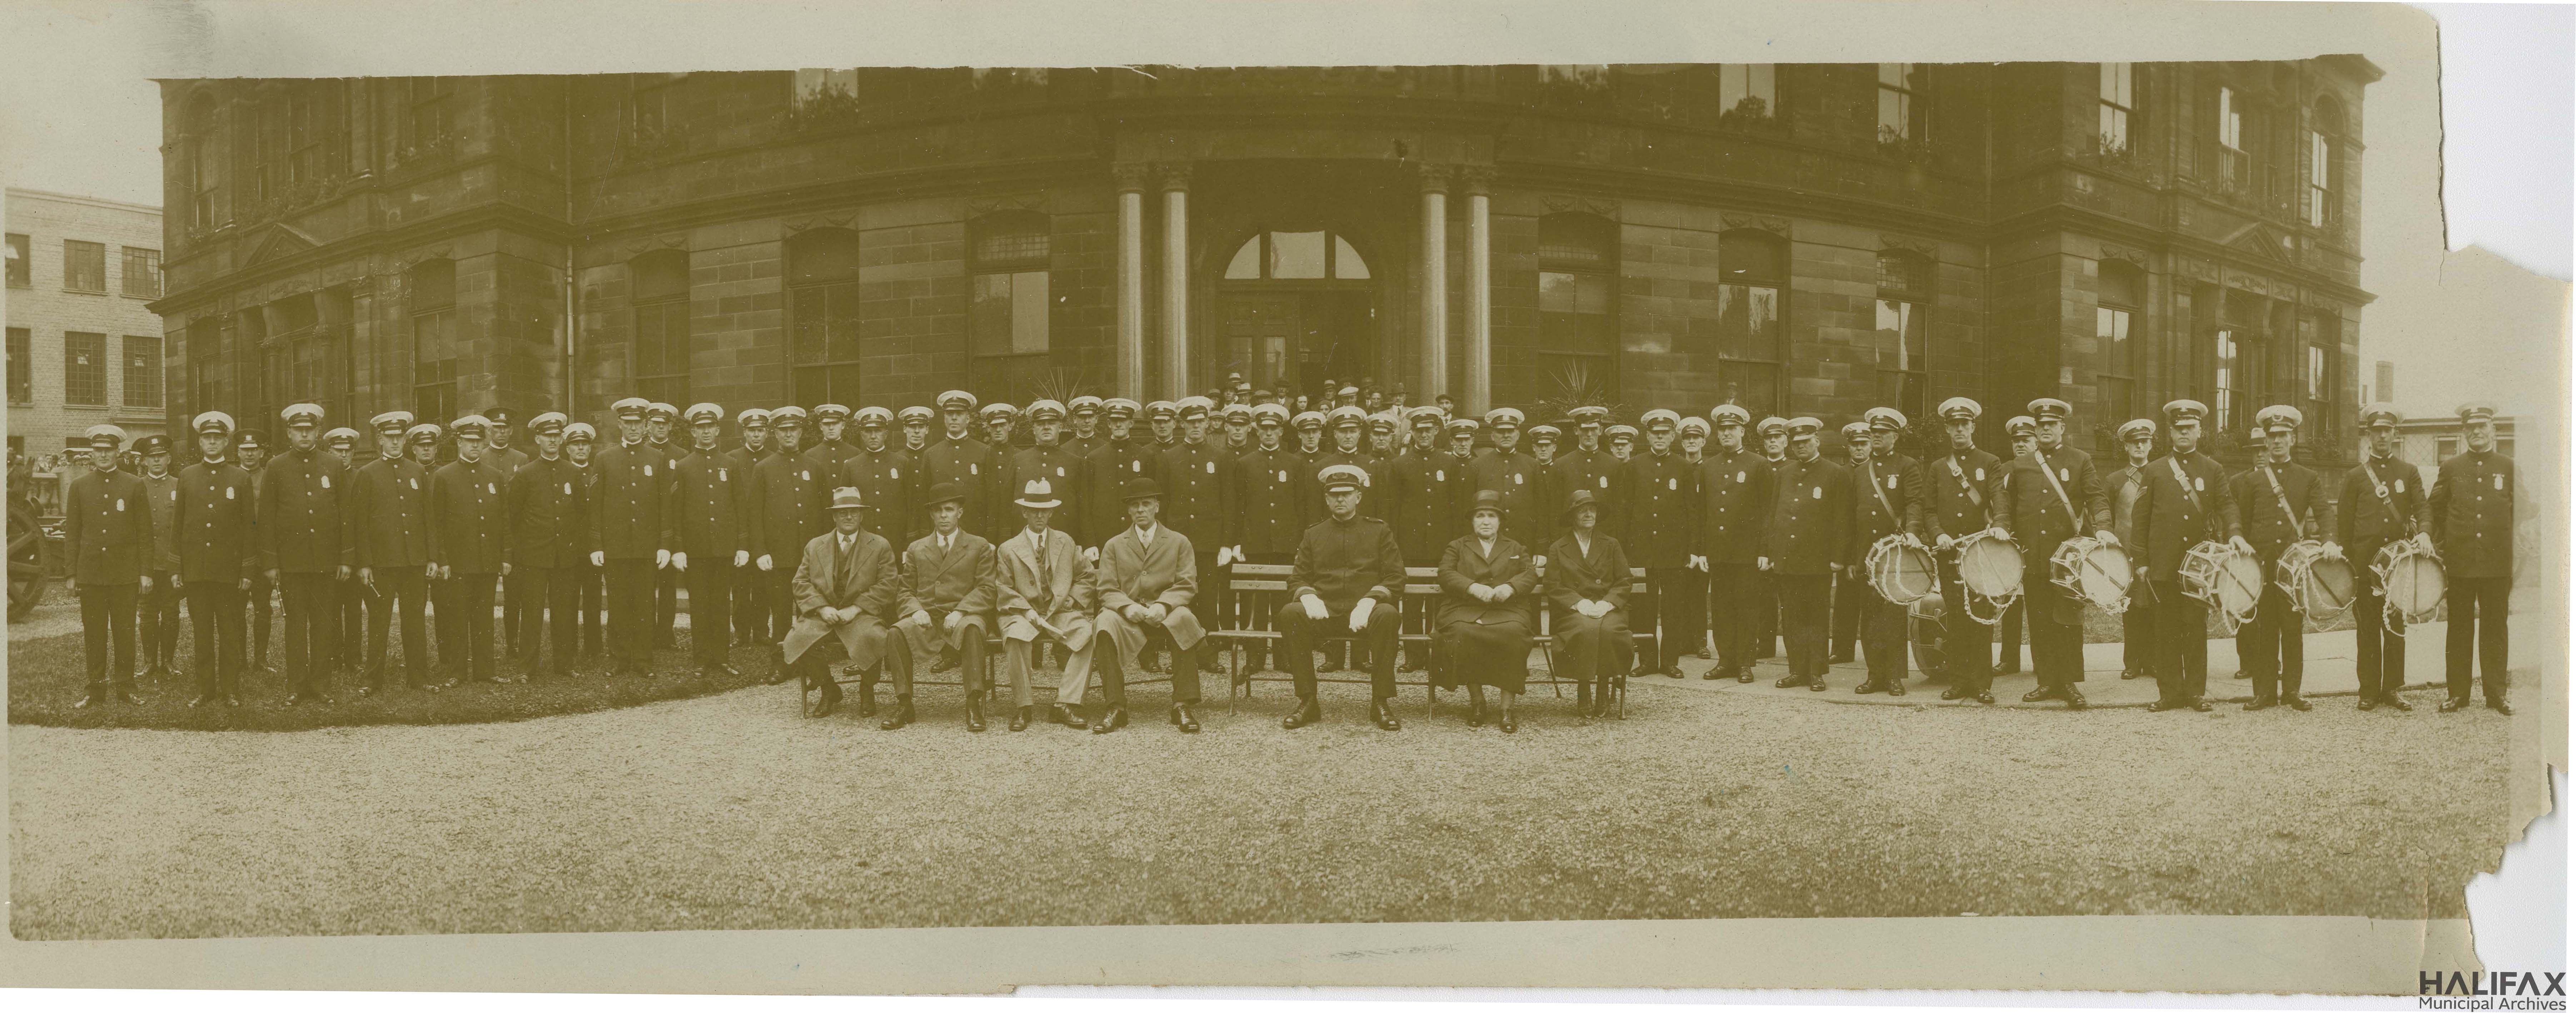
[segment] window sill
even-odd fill
[[[98,290],[85,290],[67,287],[61,290],[68,294],[75,294],[105,296],[109,294],[106,290],[102,289]]]
[[[121,295],[125,298],[147,301],[156,300],[162,297],[160,294],[141,294],[128,292]]]

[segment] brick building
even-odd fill
[[[497,403],[593,416],[630,391],[677,402],[912,404],[959,385],[1014,402],[1069,389],[1152,397],[1206,389],[1233,371],[1271,389],[1314,390],[1327,376],[1458,397],[1463,407],[1554,403],[1579,385],[1633,414],[1658,405],[1699,412],[1720,401],[1840,422],[1879,402],[1916,413],[1955,393],[2006,405],[2053,393],[2104,425],[2186,394],[2211,402],[2241,434],[2255,405],[2285,399],[2317,410],[2321,454],[2347,456],[2356,381],[2361,93],[2380,71],[2349,56],[2276,63],[1744,65],[1035,70],[883,69],[628,75],[164,83],[171,294],[161,301],[181,382],[173,413],[213,403],[255,416],[310,398],[347,420],[399,405],[440,417]]]
[[[0,216],[5,222],[8,450],[35,461],[39,499],[50,503],[57,487],[59,455],[97,423],[115,423],[135,437],[164,432],[168,407],[164,389],[162,320],[149,303],[162,294],[162,213],[157,207],[8,187],[0,197]]]

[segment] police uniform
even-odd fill
[[[1581,406],[1569,412],[1569,423],[1574,426],[1577,436],[1575,446],[1559,452],[1550,467],[1562,496],[1548,502],[1551,507],[1561,506],[1576,488],[1592,491],[1600,517],[1595,525],[1599,532],[1617,537],[1624,534],[1618,527],[1614,489],[1614,476],[1620,463],[1602,440],[1604,426],[1608,418],[1607,409],[1596,406]]]
[[[601,652],[606,631],[604,581],[606,576],[603,553],[596,564],[590,556],[577,561],[573,568],[578,655],[585,660],[595,659]],[[591,513],[590,523],[598,526],[600,474],[590,456],[595,453],[598,433],[589,423],[573,422],[563,430],[562,456],[571,461],[584,495],[584,501]]]
[[[2024,700],[2030,702],[2056,697],[2077,708],[2087,703],[2076,683],[2083,681],[2082,599],[2054,582],[2053,555],[2067,539],[2109,532],[2109,507],[2091,457],[2072,446],[2047,447],[2043,439],[2032,452],[2009,463],[1999,492],[1995,518],[2019,544],[2024,564],[2024,616],[2030,635],[2032,667],[2038,685]],[[2051,421],[2067,424],[2073,410],[2069,402],[2042,397],[2029,403],[2035,439],[2040,425]]]
[[[1757,659],[1770,659],[1779,653],[1782,638],[1781,611],[1776,575],[1770,571],[1759,571],[1756,576],[1757,593],[1759,597],[1754,634],[1755,646],[1753,657]],[[1774,473],[1775,487],[1778,473],[1786,463],[1785,442],[1789,420],[1775,416],[1765,417],[1754,429],[1762,439],[1757,445]],[[1768,436],[1782,436],[1784,449],[1776,455],[1768,451]]]
[[[1699,646],[1708,612],[1703,596],[1708,576],[1695,567],[1701,540],[1698,524],[1703,507],[1699,470],[1688,463],[1673,440],[1666,442],[1663,449],[1632,457],[1626,464],[1623,497],[1627,517],[1621,528],[1631,535],[1620,540],[1631,564],[1645,569],[1651,597],[1632,621],[1656,634],[1657,649],[1647,672],[1680,678],[1679,659]],[[1679,428],[1679,416],[1666,408],[1647,411],[1639,421],[1650,432]]]
[[[1138,438],[1131,428],[1128,438],[1105,436],[1084,460],[1083,496],[1084,530],[1115,532],[1124,522],[1123,486],[1132,480],[1159,475],[1159,455],[1149,439]],[[1116,398],[1105,401],[1103,409],[1113,430],[1118,422],[1132,420],[1141,407],[1130,399]]]
[[[1903,534],[1920,543],[1923,533],[1922,472],[1911,458],[1892,452],[1882,460],[1874,450],[1853,468],[1854,529],[1842,579],[1857,590],[1849,607],[1858,614],[1858,643],[1868,673],[1855,692],[1883,692],[1903,696],[1908,672],[1905,606],[1889,601],[1870,584],[1864,565],[1871,548],[1887,536]],[[1906,418],[1894,409],[1874,408],[1865,413],[1865,420],[1846,427],[1846,441],[1872,442],[1878,432],[1903,432]]]
[[[2237,644],[2241,668],[2252,679],[2255,698],[2246,708],[2261,709],[2283,701],[2302,711],[2310,707],[2300,695],[2303,673],[2305,620],[2275,579],[2281,554],[2291,545],[2333,531],[2324,485],[2316,472],[2290,461],[2271,462],[2268,452],[2254,466],[2234,477],[2230,493],[2238,505],[2245,539],[2253,546],[2265,575],[2255,613],[2238,631]],[[2282,404],[2257,411],[2256,425],[2266,433],[2295,433],[2304,420],[2297,409]]]
[[[441,467],[432,477],[429,504],[429,559],[440,569],[438,611],[444,627],[439,655],[451,683],[463,679],[500,682],[494,660],[493,603],[496,583],[510,560],[511,516],[507,506],[512,477],[486,455],[467,461],[460,450],[459,458]],[[489,432],[490,421],[481,415],[469,415],[456,420],[452,427],[460,441],[479,441]]]
[[[509,444],[508,438],[517,423],[516,415],[506,408],[496,407],[484,413],[490,434],[484,459],[502,472],[505,481],[530,460],[526,452]],[[518,658],[523,616],[528,598],[521,590],[523,575],[514,570],[501,581],[501,635],[508,657]],[[538,607],[542,612],[543,602],[538,601]]]
[[[152,587],[140,594],[140,645],[149,678],[162,679],[171,676],[178,643],[181,603],[180,590],[171,578],[178,564],[176,530],[173,524],[181,480],[175,471],[166,470],[157,476],[148,472],[148,463],[137,474],[144,483],[150,504],[154,539],[144,565]],[[145,436],[135,442],[138,459],[171,452],[169,439],[157,434]]]
[[[889,429],[894,416],[882,407],[864,407],[855,415],[855,423],[862,430],[858,451],[843,461],[834,485],[858,488],[865,513],[864,527],[887,539],[890,545],[906,545],[930,526],[916,503],[920,494],[919,469],[913,456],[902,449]],[[878,450],[867,450],[867,436],[872,431],[883,437]]]
[[[521,578],[523,655],[531,677],[544,670],[542,649],[551,616],[555,675],[570,675],[577,646],[578,581],[598,543],[598,532],[591,520],[588,492],[576,467],[559,453],[531,460],[512,475],[507,486],[512,572]],[[541,435],[560,434],[568,422],[562,414],[548,411],[531,420],[531,430]]]
[[[763,597],[771,612],[766,628],[775,634],[761,642],[774,663],[772,683],[784,681],[789,671],[779,645],[793,625],[797,614],[794,580],[807,544],[833,527],[828,515],[831,490],[840,486],[834,474],[846,468],[845,462],[829,454],[800,453],[793,455],[773,454],[754,465],[745,484],[745,509],[741,515],[745,547],[752,557],[752,569],[741,572],[741,579],[766,584]],[[772,412],[774,429],[801,429],[804,419],[791,406]]]
[[[741,479],[736,460],[712,445],[689,453],[674,466],[672,480],[665,488],[665,546],[673,552],[672,566],[681,569],[690,604],[693,655],[702,672],[733,674],[728,663],[731,597],[729,590],[738,553],[747,559],[739,520]],[[721,408],[703,403],[691,406],[684,415],[692,422],[721,420]]]
[[[259,522],[262,569],[275,572],[285,616],[283,649],[289,706],[321,697],[338,652],[340,632],[343,516],[341,503],[346,484],[338,461],[317,445],[310,449],[287,449],[267,462]],[[323,410],[308,403],[291,406],[281,413],[289,430],[317,427]]]
[[[678,420],[679,412],[675,406],[661,402],[651,402],[646,409],[646,419],[655,426],[649,428],[645,452],[654,460],[657,476],[666,475],[685,451],[686,441],[676,442],[667,438],[672,423]],[[667,648],[674,645],[680,583],[678,572],[666,566],[656,569],[654,580],[654,615],[652,627],[652,647]],[[660,438],[653,435],[656,427]]]
[[[1741,444],[1730,451],[1722,441],[1696,468],[1697,497],[1692,506],[1693,553],[1705,567],[1715,664],[1702,677],[1708,679],[1731,677],[1751,683],[1758,614],[1765,600],[1762,591],[1767,575],[1758,568],[1776,485],[1776,471],[1758,452]],[[1728,428],[1742,433],[1751,419],[1740,406],[1729,404],[1716,406],[1709,415],[1721,436]]]
[[[1288,598],[1275,617],[1300,707],[1282,723],[1285,728],[1298,728],[1319,721],[1313,645],[1319,637],[1352,637],[1351,617],[1364,600],[1371,606],[1360,633],[1370,655],[1374,721],[1385,731],[1401,729],[1392,707],[1399,604],[1406,574],[1393,529],[1383,521],[1357,512],[1346,520],[1329,516],[1309,527],[1302,537],[1290,577]],[[1321,485],[1328,494],[1365,489],[1367,476],[1356,466],[1335,466],[1322,475]],[[1320,603],[1323,618],[1312,618],[1305,602],[1309,597]]]
[[[83,709],[113,700],[132,704],[132,674],[135,657],[135,623],[140,583],[146,573],[146,557],[155,550],[149,496],[141,478],[113,469],[86,473],[71,479],[64,491],[64,547],[80,597],[89,693],[74,706]],[[123,430],[112,425],[96,425],[86,431],[93,451],[107,451],[112,456],[124,439]]]
[[[275,615],[274,606],[277,592],[275,583],[254,559],[249,590],[245,593],[247,609],[248,653],[247,668],[267,671],[271,635]],[[257,431],[244,429],[235,436],[232,459],[243,468],[249,479],[250,510],[255,527],[261,504],[270,446]],[[256,468],[244,462],[244,449],[260,449],[262,459]],[[257,539],[255,531],[252,550],[256,555]]]
[[[649,670],[654,633],[649,621],[657,572],[666,562],[661,538],[665,527],[663,492],[670,475],[666,451],[643,439],[632,443],[621,442],[594,452],[589,473],[595,478],[591,496],[596,516],[609,622],[606,650],[617,673],[640,675]],[[621,422],[646,421],[652,406],[641,397],[617,400],[611,410]]]
[[[1042,422],[1062,423],[1064,408],[1052,399],[1042,399],[1032,403],[1028,410],[1032,436],[1032,445],[1011,452],[1003,469],[1005,488],[1023,488],[1030,479],[1043,478],[1047,480],[1061,505],[1056,516],[1062,520],[1061,528],[1074,537],[1078,545],[1094,546],[1116,530],[1095,531],[1088,526],[1084,503],[1086,492],[1081,489],[1083,474],[1082,461],[1056,443],[1035,443],[1036,426]]]
[[[2515,461],[2492,447],[2486,451],[2466,450],[2441,463],[2429,497],[2430,533],[2444,563],[2448,614],[2445,711],[2465,706],[2471,698],[2473,670],[2483,675],[2485,703],[2507,714],[2508,606],[2513,575],[2515,526],[2521,495]],[[2490,405],[2472,402],[2459,410],[2464,428],[2492,424],[2496,413]]]
[[[1802,685],[1818,692],[1826,688],[1830,582],[1834,571],[1851,558],[1854,514],[1851,471],[1842,464],[1825,460],[1820,453],[1792,454],[1778,473],[1772,509],[1765,531],[1765,552],[1778,589],[1789,673],[1775,684],[1783,688]],[[1789,422],[1793,446],[1811,447],[1818,441],[1819,420],[1802,416]]]
[[[1925,523],[1927,540],[1934,543],[1944,602],[1942,633],[1944,662],[1951,685],[1942,695],[1944,699],[1976,698],[1991,703],[1993,630],[1969,616],[1955,548],[1940,548],[1942,539],[1958,540],[1999,525],[1995,508],[2003,478],[2002,461],[1974,445],[1962,450],[1954,447],[1925,465]],[[1956,396],[1942,403],[1937,412],[1945,423],[1977,421],[1983,410],[1974,400]]]
[[[809,446],[800,453],[817,476],[828,476],[838,473],[841,464],[859,452],[859,447],[847,437],[847,426],[853,415],[851,408],[833,402],[813,407],[811,414],[812,433]]]
[[[756,407],[738,411],[736,421],[743,443],[723,457],[735,496],[734,515],[741,526],[736,537],[748,533],[748,490],[752,473],[760,461],[776,454],[767,437],[770,412]],[[729,614],[733,646],[753,646],[777,643],[785,631],[770,632],[769,586],[747,570],[729,574],[725,586],[730,595]]]
[[[1220,569],[1237,560],[1262,565],[1288,565],[1304,531],[1303,513],[1296,498],[1298,464],[1292,451],[1280,445],[1256,447],[1230,463],[1231,476],[1225,487],[1229,505],[1224,511],[1230,528],[1224,538],[1235,558],[1219,562]],[[1213,598],[1202,594],[1195,597],[1192,610],[1229,628],[1246,629],[1256,617],[1234,614],[1232,596]],[[1274,442],[1288,417],[1284,406],[1266,403],[1255,409],[1259,425],[1268,427]],[[1253,660],[1256,668],[1268,668],[1268,651],[1256,650]],[[1194,574],[1194,583],[1205,580],[1205,574]]]
[[[2154,602],[2144,588],[2133,588],[2121,615],[2123,638],[2123,679],[2152,676],[2149,663],[2154,627]],[[2145,465],[2124,465],[2103,475],[2105,498],[2112,520],[2112,532],[2126,546],[2133,544],[2135,503],[2145,491]],[[2133,419],[2120,425],[2117,432],[2124,457],[2129,443],[2139,439],[2152,440],[2156,426],[2151,420]]]
[[[1545,547],[1552,542],[1552,503],[1542,498],[1546,490],[1540,479],[1543,472],[1535,457],[1518,449],[1515,441],[1525,416],[1517,408],[1501,407],[1488,412],[1485,421],[1487,431],[1495,436],[1495,444],[1476,456],[1469,467],[1470,483],[1466,495],[1489,489],[1499,494],[1503,526],[1501,535],[1512,538],[1525,546]],[[1515,444],[1508,450],[1504,445],[1508,439]]]
[[[992,541],[996,531],[1008,532],[1016,527],[999,512],[1004,499],[994,494],[1000,487],[1001,460],[993,448],[962,429],[958,434],[933,439],[921,452],[921,480],[925,486],[946,483],[957,485],[965,513],[960,525]],[[976,402],[971,394],[953,389],[940,395],[938,401],[943,413],[972,410]]]
[[[2365,450],[2363,460],[2342,478],[2336,537],[2354,571],[2358,590],[2352,606],[2356,633],[2359,708],[2367,710],[2384,704],[2402,710],[2412,710],[2399,693],[2405,686],[2404,626],[2391,622],[2385,611],[2385,590],[2371,565],[2389,543],[2425,536],[2431,526],[2427,492],[2417,467],[2399,458],[2393,451],[2384,457]],[[2390,406],[2376,405],[2364,411],[2361,420],[2366,431],[2392,430],[2403,418]]]
[[[198,694],[191,707],[219,700],[238,707],[239,679],[244,663],[242,595],[251,574],[257,569],[256,501],[248,473],[220,453],[180,470],[173,520],[177,546],[176,570],[194,630],[194,656]],[[207,411],[196,416],[191,427],[200,435],[230,436],[234,420],[221,411]]]
[[[337,627],[333,670],[356,680],[362,673],[364,650],[368,616],[374,605],[364,584],[354,579],[354,569],[345,565],[340,569],[344,575],[335,586]],[[361,460],[354,447],[362,435],[352,427],[336,427],[323,435],[321,441],[341,491],[341,519],[346,520],[346,491],[358,467],[375,459],[373,454]],[[339,546],[345,563],[350,535],[344,530]]]
[[[1060,437],[1059,446],[1078,462],[1086,462],[1107,440],[1098,425],[1106,403],[1104,399],[1091,395],[1079,395],[1067,402],[1068,431]]]
[[[359,692],[363,695],[384,689],[387,646],[395,614],[401,615],[407,684],[416,689],[429,687],[428,632],[425,625],[428,527],[426,470],[400,454],[371,461],[351,475],[345,499],[348,535],[343,547],[344,561],[357,569],[362,591],[371,586],[372,600],[368,618],[368,650]],[[386,412],[371,420],[380,435],[403,438],[414,422],[408,412]]]
[[[1157,467],[1158,483],[1162,493],[1160,523],[1188,536],[1194,554],[1193,563],[1198,579],[1197,597],[1202,600],[1227,601],[1231,577],[1217,565],[1215,557],[1231,526],[1225,489],[1229,477],[1226,465],[1232,461],[1204,440],[1181,439],[1161,454]],[[1178,406],[1183,424],[1205,418],[1212,406],[1205,397],[1193,396],[1182,400]]]
[[[2137,534],[2132,557],[2158,606],[2155,663],[2160,698],[2149,709],[2162,711],[2187,707],[2206,711],[2207,651],[2206,644],[2207,604],[2184,594],[2178,570],[2187,552],[2202,541],[2225,541],[2241,537],[2241,519],[2222,464],[2197,449],[2187,455],[2178,448],[2146,468],[2147,490],[2134,508],[2133,525]],[[2198,423],[2208,415],[2205,405],[2186,399],[2168,403],[2164,408],[2170,423]]]

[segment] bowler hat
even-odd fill
[[[930,487],[922,505],[926,507],[931,507],[950,502],[961,502],[965,497],[964,488],[957,482],[939,482]]]

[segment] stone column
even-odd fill
[[[1429,404],[1448,391],[1449,369],[1446,342],[1446,194],[1449,172],[1447,167],[1429,166],[1421,170],[1422,203],[1420,284],[1420,332],[1422,344],[1423,389],[1419,394],[1420,403]]]
[[[1481,413],[1493,407],[1491,396],[1491,308],[1489,191],[1494,172],[1488,165],[1462,169],[1462,180],[1468,195],[1466,240],[1467,244],[1462,371],[1464,394],[1459,403],[1469,412]]]
[[[1162,166],[1161,178],[1164,201],[1164,221],[1162,330],[1164,342],[1164,386],[1168,397],[1176,400],[1189,394],[1188,333],[1188,266],[1187,193],[1191,169],[1187,163]]]
[[[1142,166],[1130,164],[1114,167],[1118,198],[1118,244],[1116,310],[1116,390],[1120,396],[1144,400],[1145,355],[1143,333],[1143,247],[1142,194],[1146,177]]]

